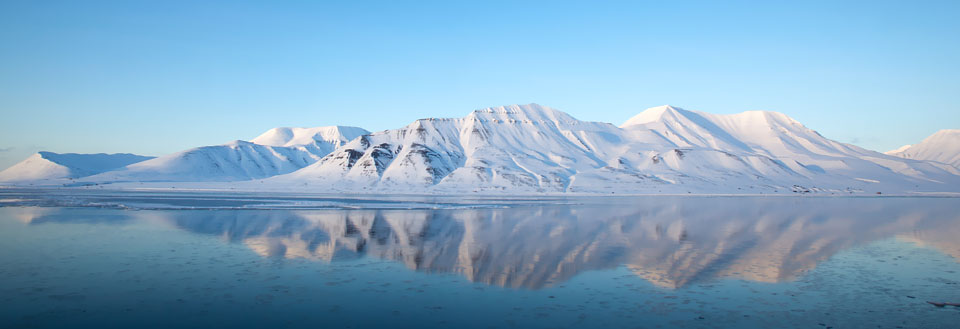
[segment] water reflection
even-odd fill
[[[227,241],[241,243],[264,257],[302,258],[325,261],[359,257],[376,257],[401,262],[412,270],[457,273],[472,281],[508,287],[535,289],[561,283],[581,272],[624,265],[637,275],[661,287],[674,288],[721,278],[739,278],[767,283],[793,279],[843,249],[884,238],[895,237],[927,245],[960,260],[960,207],[954,199],[916,198],[794,198],[650,197],[587,202],[579,205],[541,205],[494,209],[394,210],[207,210],[117,211],[113,217],[85,217],[74,209],[66,216],[61,208],[20,208],[18,218],[31,224],[55,222],[121,222],[131,220],[157,221],[192,232],[222,237]]]

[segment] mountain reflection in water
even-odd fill
[[[400,262],[417,271],[457,273],[472,281],[507,287],[536,289],[561,283],[582,272],[623,266],[660,287],[675,288],[719,278],[736,278],[764,282],[779,282],[795,278],[841,250],[880,239],[895,237],[930,246],[960,260],[960,214],[954,201],[934,198],[799,198],[699,197],[644,197],[606,201],[595,199],[575,205],[538,205],[488,209],[387,210],[159,210],[123,211],[112,217],[80,218],[59,213],[63,208],[20,208],[18,218],[33,225],[51,222],[113,223],[142,220],[159,221],[191,232],[219,236],[230,242],[242,243],[262,256],[334,261],[345,258],[374,257]]]

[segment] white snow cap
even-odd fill
[[[622,124],[620,127],[625,127],[633,125],[642,124],[658,121],[660,121],[664,116],[675,115],[680,111],[684,110],[670,105],[661,105],[663,106],[651,107],[632,117]]]
[[[41,151],[14,165],[0,172],[0,182],[76,178],[104,172],[151,159],[154,157],[129,154],[89,154],[57,153]]]
[[[884,152],[884,154],[891,155],[897,155],[897,154],[905,151],[914,145],[912,144],[907,144],[892,150]]]
[[[511,105],[485,108],[473,111],[468,118],[475,118],[483,120],[502,120],[506,121],[510,120],[531,121],[568,122],[576,121],[576,119],[564,112],[545,106],[533,103],[522,105]]]
[[[256,144],[271,146],[295,146],[312,144],[316,142],[325,142],[339,145],[362,135],[369,134],[370,132],[362,128],[347,126],[325,126],[321,127],[306,128],[294,127],[280,127],[271,129],[250,141]]]
[[[734,120],[747,124],[754,123],[778,122],[782,124],[797,125],[801,125],[798,121],[782,113],[771,111],[746,111],[734,114],[714,114],[695,111],[691,111],[669,105],[661,105],[663,106],[652,107],[647,109],[625,121],[620,127],[622,128],[634,125],[665,121],[674,121],[681,118],[700,117],[704,117],[713,120],[725,121]]]
[[[960,129],[945,129],[937,132],[926,138],[918,144],[905,146],[898,149],[886,152],[886,154],[909,159],[937,161],[955,166],[960,168]]]

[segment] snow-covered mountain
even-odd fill
[[[911,159],[935,161],[950,164],[956,167],[960,168],[960,129],[945,129],[937,132],[917,144],[911,145],[906,145],[900,148],[886,152],[885,154]]]
[[[153,157],[130,154],[90,154],[56,153],[41,151],[18,163],[0,172],[0,182],[22,182],[78,178],[113,170],[124,166],[152,159]]]
[[[278,177],[275,181],[339,181],[343,183],[378,184],[403,187],[427,187],[438,186],[516,188],[531,190],[544,188],[555,191],[563,191],[569,186],[571,177],[577,172],[593,170],[606,165],[605,159],[624,146],[620,129],[610,124],[579,121],[562,112],[532,104],[531,105],[491,108],[475,111],[464,118],[452,119],[420,119],[403,128],[383,131],[363,136],[348,143],[311,166],[284,177]]]
[[[326,149],[327,154],[337,147],[361,135],[369,134],[370,132],[362,128],[345,126],[328,126],[326,127],[300,128],[296,127],[280,127],[271,129],[250,141],[253,143],[270,146],[283,146],[285,147],[316,144],[319,148]]]
[[[192,186],[219,188],[337,192],[416,193],[494,192],[503,193],[575,192],[594,193],[803,193],[814,192],[849,193],[960,192],[960,169],[942,162],[909,159],[885,154],[830,140],[781,113],[758,111],[719,115],[662,106],[646,109],[618,127],[608,123],[582,121],[560,111],[535,104],[495,107],[477,110],[461,118],[433,118],[417,120],[405,127],[372,133],[353,127],[275,128],[248,142],[236,141],[228,144],[195,148],[81,179],[86,183],[157,182],[209,182]],[[958,147],[947,138],[937,138],[935,143]],[[949,146],[933,146],[929,148],[945,150]]]
[[[404,191],[475,191],[677,193],[695,192],[758,193],[791,191],[804,192],[825,190],[866,192],[920,190],[951,191],[957,188],[950,183],[960,183],[960,171],[952,167],[930,162],[905,160],[830,140],[783,114],[758,111],[729,115],[716,115],[663,106],[645,110],[618,127],[605,123],[580,121],[562,112],[535,104],[481,109],[457,119],[420,119],[403,128],[378,132],[355,139],[317,162],[293,173],[267,180],[278,185],[341,187],[347,190]]]
[[[369,132],[360,128],[352,127],[333,126],[312,128],[275,128],[270,130],[249,142],[239,140],[221,145],[198,147],[134,164],[112,171],[82,179],[82,181],[92,183],[127,182],[185,182],[238,181],[264,178],[289,173],[313,163],[348,141]]]
[[[805,191],[810,188],[873,190],[948,189],[943,182],[956,182],[959,172],[954,168],[934,163],[902,160],[855,146],[830,140],[783,114],[763,111],[750,111],[737,114],[720,115],[684,110],[667,106],[647,109],[622,125],[624,129],[637,132],[642,140],[649,140],[651,134],[669,140],[676,148],[711,154],[719,151],[732,156],[724,162],[720,156],[697,163],[695,168],[667,162],[676,173],[717,181],[708,171],[705,175],[696,175],[700,170],[712,171],[720,169],[725,177],[738,172],[742,176],[753,176],[758,183],[773,185],[797,184]],[[735,180],[726,180],[735,184]]]

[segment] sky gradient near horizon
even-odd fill
[[[193,147],[251,138],[276,126],[354,125],[373,131],[400,127],[422,117],[463,117],[473,109],[512,104],[538,103],[567,112],[579,119],[619,124],[648,107],[668,104],[690,110],[719,113],[765,110],[782,112],[831,139],[881,151],[916,142],[941,129],[960,128],[960,29],[960,1],[809,1],[792,3],[659,1],[591,2],[440,1],[436,2],[362,1],[2,1],[0,13],[0,168],[5,168],[38,151],[161,155]]]

